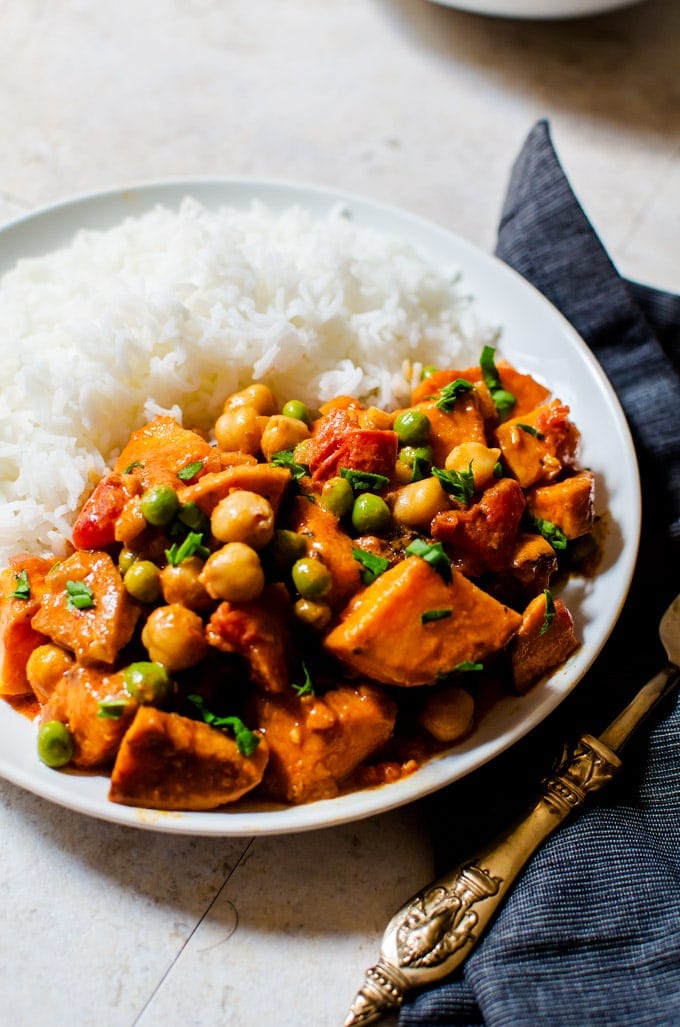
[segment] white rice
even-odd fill
[[[475,362],[494,333],[480,322],[456,270],[435,268],[404,241],[355,225],[337,208],[321,220],[299,207],[276,213],[256,203],[251,208],[210,211],[188,197],[177,211],[159,207],[104,232],[81,231],[65,249],[21,262],[0,281],[0,350],[4,382],[0,398],[0,566],[19,551],[64,553],[76,508],[119,451],[131,431],[160,412],[170,412],[189,426],[209,427],[227,395],[254,380],[267,381],[281,401],[298,397],[312,406],[343,392],[380,406],[393,407],[407,402],[411,375],[424,363],[446,366]]]

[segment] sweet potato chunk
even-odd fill
[[[511,473],[525,489],[535,484],[552,481],[559,476],[564,469],[572,467],[576,462],[580,440],[580,433],[569,417],[569,408],[558,401],[553,401],[525,414],[511,418],[500,425],[496,431],[496,438],[504,460]]]
[[[594,475],[588,471],[582,471],[552,485],[538,486],[530,491],[527,497],[527,503],[529,511],[533,517],[548,521],[559,527],[568,539],[574,539],[586,534],[591,530],[594,520],[594,505],[595,483]]]
[[[10,559],[10,566],[0,574],[0,696],[5,698],[30,695],[32,690],[26,674],[26,664],[32,651],[48,639],[32,626],[32,618],[38,610],[45,577],[54,561],[26,555]],[[12,598],[13,594],[24,580],[26,584],[26,598]]]
[[[451,582],[447,583],[432,567],[418,556],[412,556],[390,568],[350,602],[337,626],[324,639],[324,646],[346,665],[359,673],[386,684],[412,686],[432,683],[440,674],[449,672],[466,660],[479,661],[504,647],[521,622],[520,615],[498,602],[454,570]],[[447,611],[445,615],[423,621],[423,616],[431,611]]]
[[[256,602],[232,603],[225,601],[220,604],[211,616],[206,629],[208,643],[222,652],[237,653],[248,661],[252,681],[268,692],[281,692],[288,689],[290,683],[288,660],[290,653],[290,605],[284,590],[271,585]]]
[[[540,594],[531,601],[524,612],[521,625],[511,645],[511,660],[514,685],[518,692],[525,693],[542,677],[559,666],[578,646],[571,615],[562,600],[554,598],[554,616],[550,624],[546,623],[546,597]]]
[[[205,474],[194,484],[178,489],[178,496],[182,504],[194,502],[206,515],[210,516],[218,502],[234,490],[244,490],[256,493],[267,499],[276,513],[291,479],[290,471],[285,468],[263,463],[258,464],[243,463],[232,465],[218,472]]]
[[[154,484],[166,483],[176,487],[181,484],[181,480],[177,474],[195,464],[202,464],[202,468],[196,471],[192,478],[204,473],[218,471],[221,465],[219,453],[198,433],[183,427],[172,417],[161,415],[133,433],[114,465],[114,471],[120,474],[130,473],[139,480],[144,488]]]
[[[431,525],[432,537],[445,543],[448,552],[456,566],[468,576],[477,577],[487,571],[497,572],[503,570],[509,563],[525,507],[525,500],[521,488],[514,479],[502,478],[485,490],[478,502],[467,509],[450,509],[435,515]]]
[[[284,802],[301,803],[337,795],[344,780],[369,756],[385,743],[392,733],[397,707],[377,688],[362,684],[355,688],[341,687],[330,691],[321,696],[308,696],[301,699],[294,696],[257,696],[253,703],[253,718],[263,732],[270,750],[270,759],[263,781],[263,792]]]
[[[549,390],[533,379],[530,375],[520,373],[505,360],[499,359],[496,364],[502,388],[513,395],[516,401],[512,411],[514,417],[524,414],[545,403],[550,395]],[[415,387],[412,394],[412,402],[417,403],[424,399],[433,392],[442,388],[460,377],[469,381],[476,386],[484,382],[481,367],[477,365],[463,370],[442,370],[435,373]]]
[[[333,581],[332,588],[328,598],[332,606],[343,605],[357,590],[361,584],[360,566],[352,554],[354,543],[348,535],[339,525],[337,517],[319,503],[311,502],[305,497],[296,497],[291,506],[290,524],[291,528],[307,539],[307,549],[310,554],[317,554],[331,572]]]
[[[484,418],[474,391],[470,391],[459,396],[450,412],[441,411],[436,405],[436,399],[428,399],[416,404],[414,408],[427,416],[431,425],[431,433],[428,441],[433,451],[432,463],[436,466],[443,467],[447,457],[452,449],[464,442],[478,442],[486,445]]]
[[[133,717],[136,705],[126,693],[121,676],[98,668],[75,666],[63,675],[41,712],[41,724],[55,719],[66,724],[71,732],[74,744],[73,765],[84,769],[107,765],[112,762],[125,732]],[[115,719],[99,716],[100,700],[118,698],[128,701],[123,716]]]
[[[120,650],[129,642],[140,612],[124,588],[119,570],[106,552],[77,551],[54,567],[45,580],[45,589],[40,608],[33,618],[32,625],[34,629],[75,653],[79,661],[85,664],[98,663],[113,664]],[[79,610],[71,604],[68,588],[70,582],[82,583],[91,590],[93,606]]]
[[[166,810],[208,810],[236,800],[259,784],[268,758],[268,746],[262,739],[252,755],[247,757],[240,753],[235,741],[220,730],[174,713],[167,713],[148,706],[139,708],[134,719],[123,740],[112,771],[109,799],[120,804]]]

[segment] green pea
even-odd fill
[[[303,421],[304,423],[308,424],[310,419],[308,410],[305,404],[298,400],[289,400],[282,406],[282,414],[285,416]]]
[[[37,743],[38,758],[49,767],[56,768],[64,766],[71,760],[74,750],[73,738],[66,724],[56,720],[51,720],[42,724],[38,730]]]
[[[419,445],[425,442],[429,436],[431,427],[428,417],[420,411],[415,409],[409,409],[399,414],[395,419],[393,427],[398,436],[400,442],[405,445]]]
[[[120,552],[118,558],[118,564],[121,574],[125,575],[127,571],[138,558],[136,553],[126,547],[123,547]]]
[[[177,517],[180,522],[195,532],[206,533],[210,527],[210,519],[193,501],[180,506],[177,513]]]
[[[423,367],[421,373],[421,380],[426,380],[436,373],[438,369],[435,365],[428,364]]]
[[[337,516],[341,517],[348,513],[352,507],[354,495],[351,483],[345,478],[337,476],[329,478],[322,487],[321,504]]]
[[[136,560],[124,574],[123,583],[126,589],[131,596],[141,602],[149,604],[154,602],[161,596],[161,584],[159,568],[153,562],[146,560]]]
[[[271,561],[274,570],[278,573],[287,573],[296,561],[305,555],[307,547],[305,538],[293,531],[286,529],[276,529],[271,543],[267,550],[266,554]]]
[[[353,505],[351,517],[352,523],[356,531],[362,534],[368,533],[373,534],[378,534],[387,529],[391,523],[391,514],[388,506],[382,498],[372,493],[363,493],[356,498]]]
[[[323,630],[330,623],[332,615],[332,610],[330,604],[325,600],[315,600],[304,598],[299,598],[294,605],[294,613],[297,618],[308,626],[317,630]]]
[[[332,585],[332,575],[326,566],[320,561],[313,558],[303,557],[294,563],[291,573],[294,586],[302,597],[308,599],[319,599],[328,594]]]
[[[154,526],[166,526],[173,520],[179,508],[179,501],[176,491],[169,485],[162,484],[152,486],[143,493],[140,500],[140,509],[148,523]]]
[[[418,447],[410,446],[404,446],[399,453],[399,461],[412,468],[417,461],[425,462],[431,464],[433,456],[433,452],[431,446],[422,446]]]
[[[162,705],[170,696],[172,683],[166,668],[160,663],[153,661],[141,661],[129,665],[121,672],[127,692],[140,704],[153,705]]]

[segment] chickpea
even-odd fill
[[[256,550],[261,549],[272,540],[275,524],[274,510],[268,500],[257,493],[242,489],[237,489],[230,493],[217,504],[211,516],[211,533],[221,542],[242,542]]]
[[[214,427],[215,436],[220,449],[227,451],[239,451],[254,455],[259,452],[263,426],[262,417],[254,406],[243,405],[227,409],[217,420]]]
[[[310,434],[309,428],[303,421],[280,414],[270,417],[261,437],[261,449],[266,459],[270,459],[276,452],[293,449],[301,442],[309,438]]]
[[[168,564],[160,571],[160,579],[163,597],[168,604],[181,604],[194,611],[207,610],[212,604],[212,600],[199,578],[204,564],[198,557],[192,556],[175,565]]]
[[[246,406],[253,407],[261,415],[270,415],[276,413],[276,401],[272,389],[261,383],[254,383],[227,398],[224,405],[224,412]]]
[[[41,703],[45,703],[52,693],[58,682],[65,673],[73,667],[74,663],[73,657],[65,650],[54,644],[45,644],[37,647],[31,652],[26,665],[26,676],[31,687]]]
[[[256,599],[262,591],[265,582],[264,573],[257,553],[252,547],[240,542],[230,542],[209,557],[204,566],[199,578],[211,597],[236,602],[246,602]]]
[[[427,698],[418,718],[421,725],[439,742],[451,742],[466,735],[472,727],[474,718],[474,700],[468,692],[458,686],[445,686],[432,694]]]
[[[447,496],[436,477],[431,476],[418,481],[407,484],[398,489],[393,500],[392,513],[394,520],[409,527],[428,527],[436,514],[450,508],[450,504]]]
[[[449,453],[445,462],[445,469],[466,472],[470,466],[474,477],[475,490],[481,490],[490,483],[495,476],[495,468],[500,457],[500,448],[490,448],[481,443],[475,442],[465,442],[455,447]]]
[[[155,608],[150,614],[142,631],[142,641],[148,652],[151,661],[161,664],[170,672],[179,671],[195,665],[204,657],[207,647],[202,620],[198,614],[179,604],[170,604]]]

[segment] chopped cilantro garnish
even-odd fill
[[[502,387],[500,377],[494,360],[495,348],[487,345],[483,347],[480,359],[480,366],[484,381],[489,390],[501,420],[506,418],[516,403],[516,397]]]
[[[174,543],[170,548],[165,550],[165,555],[170,565],[177,566],[190,557],[196,555],[205,560],[210,554],[209,548],[203,544],[203,533],[195,532],[190,531],[181,543]]]
[[[415,555],[420,557],[434,568],[446,582],[451,581],[451,562],[444,550],[441,542],[431,543],[427,543],[422,538],[417,538],[406,547],[405,552],[410,555]]]
[[[467,471],[443,470],[436,468],[432,468],[433,475],[438,478],[444,490],[451,495],[459,502],[467,506],[472,498],[475,490],[474,475],[472,471],[472,461],[470,461]]]
[[[315,691],[312,680],[304,660],[302,663],[302,667],[304,678],[303,684],[291,683],[291,686],[298,697],[311,696],[315,695]]]
[[[449,414],[453,409],[458,398],[472,389],[473,387],[472,383],[466,379],[462,378],[457,378],[452,382],[441,388],[437,394],[435,406],[442,411]]]
[[[482,671],[484,668],[483,663],[476,662],[469,660],[464,660],[453,668],[453,672],[463,672]]]
[[[123,474],[130,474],[134,469],[139,468],[143,468],[144,464],[140,461],[136,460],[130,464],[123,470]]]
[[[98,718],[118,720],[123,716],[131,700],[120,697],[104,699],[99,701],[97,714]]]
[[[379,492],[389,484],[389,478],[380,474],[341,467],[339,471],[340,476],[348,480],[355,492]]]
[[[540,631],[540,635],[545,634],[550,628],[553,622],[555,615],[555,605],[551,590],[547,588],[544,589],[545,603],[545,611],[544,620]]]
[[[217,729],[230,729],[233,733],[239,752],[247,757],[254,753],[260,742],[260,738],[246,726],[238,716],[219,716],[208,710],[202,697],[198,695],[188,695],[188,700],[196,707],[204,722]]]
[[[363,550],[359,548],[352,548],[352,556],[362,565],[362,580],[365,585],[371,584],[374,580],[388,569],[390,565],[388,560],[375,554]]]
[[[294,449],[282,450],[272,455],[270,462],[272,465],[282,467],[288,469],[295,480],[299,480],[301,478],[309,475],[309,466],[296,462],[294,458]]]
[[[177,477],[182,481],[187,482],[194,478],[204,467],[203,461],[199,460],[188,464],[177,472]]]
[[[452,609],[448,608],[432,609],[424,611],[421,615],[420,619],[422,624],[424,624],[449,618],[452,616]]]
[[[517,422],[517,427],[541,441],[545,440],[545,435],[532,425]]]
[[[13,592],[9,594],[8,598],[12,598],[22,600],[28,600],[30,597],[30,585],[27,571],[25,569],[15,574],[15,588]]]
[[[554,523],[544,519],[535,517],[530,519],[531,526],[551,544],[554,549],[559,551],[566,550],[567,546],[567,538],[563,531]]]
[[[68,597],[67,606],[72,609],[83,610],[91,609],[96,605],[92,589],[82,581],[73,581],[69,580],[66,584],[66,592]]]

